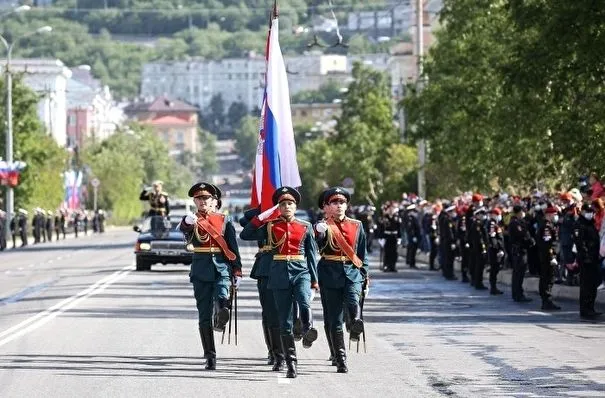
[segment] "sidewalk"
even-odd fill
[[[569,286],[561,284],[554,284],[552,291],[553,300],[560,299],[579,301],[579,286]],[[539,295],[539,278],[526,273],[524,280],[523,287],[526,293],[534,293]],[[498,280],[499,284],[510,287],[512,276],[512,269],[503,269],[498,274]],[[428,255],[418,252],[417,257],[417,264],[421,270],[428,270]],[[405,248],[401,248],[398,263],[399,268],[406,267],[405,260]],[[596,303],[605,305],[605,294],[600,291],[597,294]],[[459,261],[456,261],[454,267],[457,277],[460,277],[461,265]],[[484,274],[484,284],[489,285],[487,270]],[[510,288],[505,290],[505,294],[510,294]]]

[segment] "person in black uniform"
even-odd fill
[[[535,242],[529,233],[528,228],[525,222],[525,213],[523,209],[520,205],[513,206],[513,213],[508,228],[511,242],[512,262],[513,268],[511,286],[513,300],[517,302],[530,302],[532,300],[524,295],[523,286],[523,281],[527,266],[524,260],[528,248],[534,246]]]
[[[60,232],[61,214],[59,210],[58,209],[54,216],[54,229],[56,234],[56,238],[57,242],[59,240]]]
[[[401,230],[401,219],[399,218],[397,208],[392,205],[386,209],[386,213],[381,220],[379,235],[382,244],[384,248],[383,265],[383,271],[388,272],[396,272],[396,265],[398,258],[398,245],[400,244]]]
[[[152,189],[147,188],[141,192],[139,199],[143,201],[149,201],[150,208],[147,215],[150,216],[168,216],[170,211],[168,196],[165,192],[162,191],[163,181],[154,181]]]
[[[439,233],[437,219],[439,210],[437,206],[433,206],[432,209],[428,209],[425,214],[425,223],[427,227],[429,242],[430,242],[429,263],[429,270],[435,270],[439,269],[435,266],[435,260],[437,259],[439,242]]]
[[[543,220],[540,224],[536,237],[540,262],[540,270],[539,291],[542,301],[541,310],[559,310],[562,308],[552,302],[552,289],[558,265],[556,250],[557,244],[557,230],[556,225],[558,217],[558,209],[552,206],[548,206],[545,211],[545,215]]]
[[[40,220],[40,213],[38,208],[36,208],[33,215],[32,222],[32,229],[34,240],[34,244],[40,243],[41,241],[41,232],[39,218]]]
[[[456,215],[456,205],[451,205],[441,212],[438,219],[439,221],[439,233],[440,241],[439,245],[443,262],[442,267],[442,273],[445,279],[450,280],[455,280],[457,279],[454,274],[454,262],[457,250],[456,237],[456,225],[455,221]]]
[[[20,216],[18,222],[19,229],[21,241],[22,241],[21,247],[27,246],[28,244],[27,227],[28,223],[27,216],[28,212],[27,211],[23,209],[19,209]]]
[[[19,233],[19,221],[20,215],[17,215],[13,214],[10,223],[10,227],[13,245],[12,248],[16,248],[16,238]]]
[[[59,225],[64,241],[66,238],[66,212],[64,209],[60,214],[60,220]]]
[[[4,211],[0,210],[0,251],[3,251],[7,246],[5,230],[6,217],[6,213]]]
[[[475,248],[473,248],[473,242],[470,236],[473,230],[475,221],[475,211],[479,208],[483,206],[483,195],[476,193],[472,195],[472,202],[467,208],[465,220],[466,224],[466,243],[469,248],[468,266],[469,274],[469,278],[471,286],[474,285],[475,277],[474,278],[475,272],[476,256],[472,254],[475,253]]]
[[[475,218],[472,224],[472,229],[469,234],[471,250],[471,255],[474,259],[474,267],[472,277],[473,281],[472,285],[478,290],[486,290],[487,288],[483,282],[483,276],[485,264],[487,260],[488,237],[486,232],[485,225],[487,214],[487,209],[483,207],[480,207],[475,210],[474,215]]]
[[[82,218],[83,224],[83,230],[85,235],[87,235],[88,229],[89,218],[88,215],[88,211],[84,210],[83,211],[83,220]]]
[[[79,229],[80,214],[79,211],[75,211],[74,214],[74,221],[73,219],[74,226],[74,230],[75,238],[77,238],[78,237]]]
[[[594,224],[593,218],[595,212],[593,208],[590,204],[586,203],[582,205],[580,215],[575,226],[573,234],[574,243],[577,250],[577,259],[580,266],[580,316],[585,319],[594,319],[602,314],[594,310],[594,306],[597,295],[597,288],[601,281],[599,271],[599,251],[600,241],[598,232]]]
[[[53,232],[53,212],[49,210],[46,214],[45,219],[45,228],[47,237],[49,242],[53,241],[52,240]]]
[[[421,228],[415,203],[406,208],[407,211],[404,223],[408,239],[408,243],[406,251],[406,264],[410,266],[410,268],[417,268],[416,263],[416,256],[421,237]]]
[[[490,218],[487,225],[488,241],[488,259],[490,267],[489,275],[490,289],[490,295],[500,295],[504,292],[497,288],[497,277],[505,256],[505,250],[503,230],[501,226],[502,220],[502,213],[501,209],[496,207],[490,211]]]
[[[461,281],[465,283],[469,282],[469,268],[470,246],[468,242],[468,237],[466,231],[466,227],[467,223],[466,218],[467,206],[463,206],[457,209],[458,217],[456,223],[456,234],[458,241],[458,245],[461,258]]]

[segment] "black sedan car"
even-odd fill
[[[146,271],[151,269],[152,264],[160,263],[163,264],[179,264],[190,265],[192,261],[193,246],[187,244],[185,240],[184,235],[178,228],[181,218],[172,218],[157,216],[152,216],[145,219],[141,225],[134,226],[133,230],[139,233],[135,247],[136,265],[136,271]]]

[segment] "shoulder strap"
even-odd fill
[[[332,219],[328,219],[327,223],[334,238],[338,244],[340,248],[353,263],[357,268],[362,268],[363,264],[362,260],[358,257],[352,247],[348,243],[344,237],[341,231]]]
[[[221,248],[225,256],[231,261],[236,260],[236,255],[229,248],[224,238],[215,228],[208,220],[200,217],[197,221],[198,226],[205,230],[218,244]]]

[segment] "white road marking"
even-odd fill
[[[278,384],[291,384],[291,379],[289,379],[284,376],[277,376],[277,380]]]
[[[538,311],[529,311],[526,313],[536,315],[549,316],[553,316],[551,315],[553,314],[544,312]]]
[[[133,265],[129,265],[103,278],[77,294],[68,298],[6,330],[0,334],[0,347],[43,325],[60,314],[72,308],[80,302],[89,297],[102,291],[110,285],[128,274],[133,269]]]

